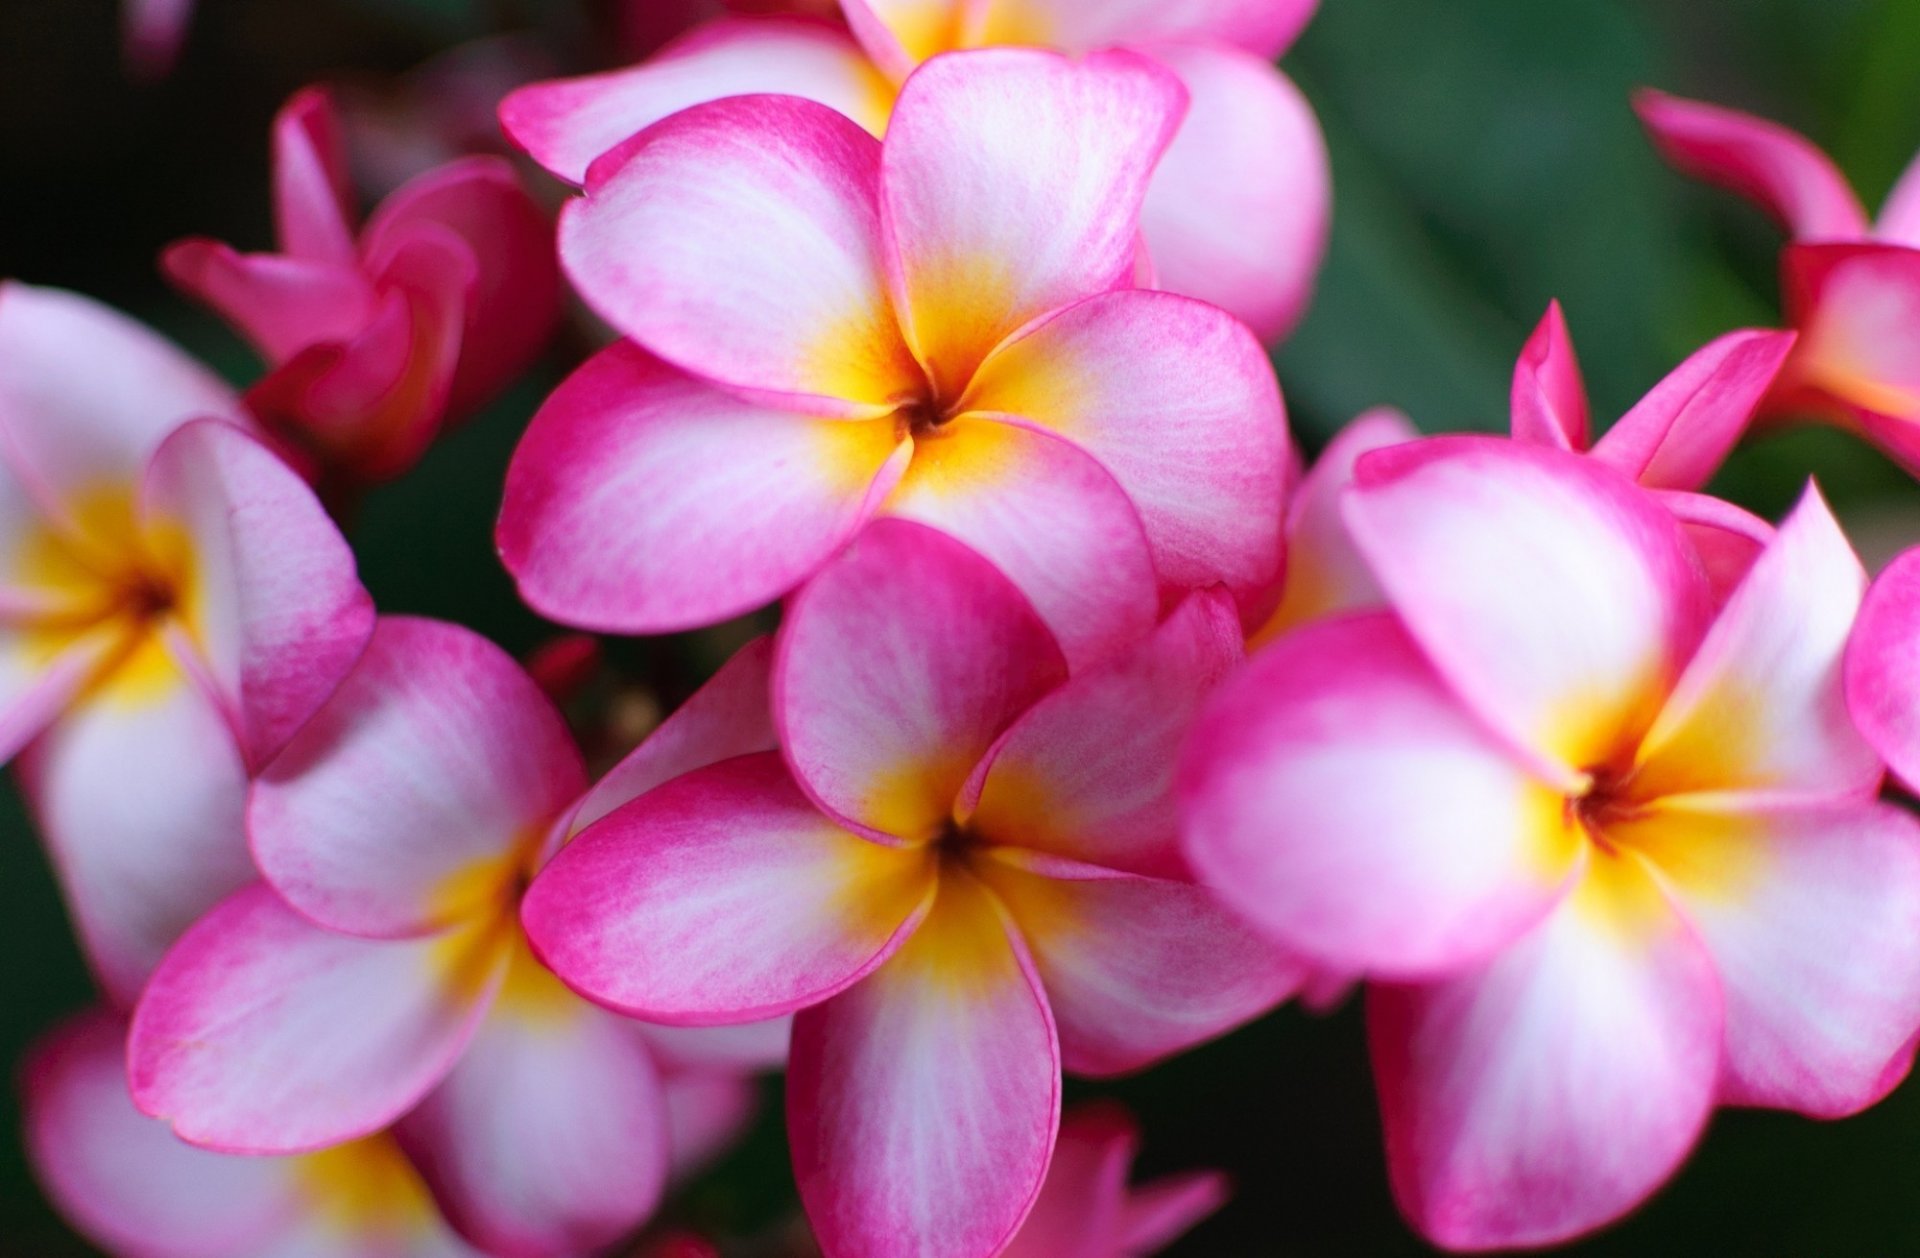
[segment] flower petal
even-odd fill
[[[1285,412],[1269,359],[1244,326],[1214,307],[1173,294],[1125,291],[1092,298],[1048,317],[995,350],[977,372],[962,407],[975,412],[1023,418],[1059,434],[1092,454],[1116,479],[1140,513],[1162,581],[1181,589],[1224,583],[1239,593],[1271,581],[1279,562],[1279,521],[1271,506],[1282,499],[1289,444]]]
[[[1231,1183],[1226,1175],[1218,1172],[1200,1171],[1165,1177],[1135,1189],[1122,1211],[1122,1235],[1129,1255],[1150,1255],[1171,1244],[1221,1208],[1231,1195]]]
[[[1788,1108],[1825,1117],[1844,1116],[1876,1102],[1905,1074],[1911,1043],[1920,1029],[1920,823],[1896,807],[1863,800],[1826,806],[1756,809],[1674,806],[1657,809],[1619,831],[1619,838],[1654,864],[1711,955],[1726,997],[1726,1046],[1720,1097],[1724,1103]]]
[[[156,451],[141,490],[142,524],[159,551],[175,545],[184,550],[189,585],[179,596],[183,622],[223,700],[237,722],[250,765],[263,765],[309,717],[351,667],[373,631],[374,608],[356,573],[353,553],[308,486],[264,445],[222,421],[195,421],[175,430]]]
[[[1078,1075],[1105,1077],[1128,1073],[1220,1035],[1273,1008],[1300,986],[1305,969],[1231,915],[1208,889],[1185,882],[1139,877],[1016,849],[997,848],[971,866],[1005,906],[1030,951],[1058,1028],[1063,1065]]]
[[[1573,788],[1579,772],[1612,759],[1644,731],[1698,640],[1710,607],[1704,576],[1676,522],[1656,501],[1611,470],[1564,451],[1483,437],[1445,437],[1375,452],[1362,461],[1345,512],[1357,544],[1411,633],[1447,680],[1489,724],[1537,761],[1536,769]]]
[[[685,374],[628,343],[605,349],[567,380],[536,415],[509,469],[496,541],[529,604],[560,621],[617,632],[658,633],[718,622],[765,605],[806,577],[859,527],[870,511],[869,501],[890,488],[906,455],[892,419],[855,422],[810,419],[750,404]]]
[[[1909,789],[1920,789],[1920,548],[1905,551],[1884,570],[1865,595],[1844,661],[1844,683],[1850,715],[1860,733]]]
[[[866,418],[881,416],[923,391],[920,373],[907,352],[882,279],[879,209],[880,143],[827,106],[793,97],[752,95],[696,105],[648,129],[593,166],[585,199],[568,205],[561,218],[560,251],[566,271],[583,297],[616,328],[680,367],[775,404],[823,415]]]
[[[554,821],[583,792],[586,774],[565,722],[530,677],[500,648],[458,625],[410,617],[384,617],[352,674],[256,782],[247,814],[252,847],[263,876],[291,906],[320,924],[342,933],[390,938],[425,934],[498,908]]]
[[[964,871],[943,872],[937,902],[922,928],[887,964],[836,998],[797,1016],[787,1095],[788,1128],[801,1199],[825,1250],[843,1258],[955,1258],[999,1252],[1012,1238],[1041,1189],[1060,1116],[1060,1058],[1048,1004],[1002,909]]]
[[[952,539],[914,524],[885,520],[872,526],[793,600],[779,638],[773,706],[786,756],[800,785],[825,808],[853,825],[896,840],[930,839],[949,823],[964,783],[994,741],[1016,716],[1065,678],[1060,652],[1032,607],[985,559]]]
[[[1642,744],[1629,788],[1641,800],[1688,792],[1756,791],[1822,799],[1870,796],[1878,788],[1881,762],[1856,730],[1847,710],[1841,664],[1867,582],[1863,569],[1817,490],[1810,488],[1727,603]]]
[[[298,91],[277,113],[273,126],[274,215],[281,252],[314,262],[351,266],[357,257],[349,208],[350,185],[339,115],[327,90],[315,87]]]
[[[883,134],[894,90],[845,31],[829,24],[802,18],[725,18],[709,23],[641,65],[613,72],[532,84],[510,93],[500,104],[501,123],[510,138],[550,172],[577,185],[584,182],[591,162],[644,128],[692,105],[733,96],[771,93],[808,98],[838,111],[876,135]]]
[[[688,1072],[668,1077],[663,1084],[668,1125],[670,1154],[669,1185],[683,1184],[704,1171],[745,1135],[755,1118],[760,1096],[753,1080],[743,1075]]]
[[[1520,1248],[1557,1243],[1606,1224],[1640,1203],[1672,1173],[1696,1141],[1713,1104],[1722,1030],[1721,1001],[1710,960],[1693,934],[1668,907],[1644,871],[1626,860],[1601,856],[1570,900],[1527,936],[1473,971],[1425,987],[1374,987],[1368,999],[1369,1031],[1394,1193],[1402,1209],[1428,1239],[1450,1249]]]
[[[42,1038],[31,1050],[23,1072],[25,1139],[35,1174],[62,1215],[97,1245],[130,1258],[186,1258],[258,1252],[300,1209],[290,1165],[278,1159],[230,1157],[191,1147],[134,1107],[127,1093],[125,1024],[112,1014],[97,1010],[69,1020]]]
[[[245,842],[246,769],[227,722],[156,637],[150,636],[127,653],[109,674],[30,748],[20,761],[22,784],[38,826],[45,837],[90,965],[111,999],[131,1005],[148,974],[174,940],[202,914],[254,876]]]
[[[1593,447],[1592,454],[1648,488],[1698,491],[1719,469],[1771,387],[1795,342],[1794,333],[1750,330],[1725,334],[1689,357],[1621,418]]]
[[[881,180],[893,292],[911,343],[940,399],[957,399],[973,372],[998,342],[1035,317],[1097,293],[1128,285],[1134,273],[1141,205],[1155,164],[1179,124],[1186,93],[1173,75],[1142,56],[1123,52],[1097,53],[1079,61],[1032,49],[997,48],[938,58],[917,71],[903,89],[885,141]]]
[[[668,1155],[666,1098],[648,1050],[621,1019],[575,997],[527,956],[528,974],[511,976],[500,1000],[446,1078],[399,1124],[399,1135],[456,1228],[486,1252],[531,1256],[580,1254],[605,1247],[638,1227],[656,1208],[665,1186]],[[539,986],[516,1001],[516,987]]]
[[[1173,782],[1179,749],[1206,694],[1241,661],[1240,634],[1232,602],[1218,591],[1191,595],[1137,650],[1075,677],[1022,714],[990,753],[969,828],[990,842],[1036,850],[1114,869],[1163,877],[1185,876]]]
[[[1286,546],[1279,603],[1266,622],[1249,640],[1256,647],[1305,622],[1343,612],[1364,610],[1384,605],[1385,597],[1355,546],[1340,509],[1341,499],[1354,477],[1355,464],[1366,453],[1416,439],[1420,435],[1404,414],[1390,408],[1377,408],[1358,415],[1331,440],[1293,492],[1287,508]]]
[[[986,21],[988,35],[994,34],[995,19],[1024,23],[1027,33],[1016,42],[1043,43],[1082,53],[1114,44],[1167,40],[1230,44],[1271,62],[1290,46],[1318,8],[1318,0],[992,0]]]
[[[1324,139],[1310,105],[1290,80],[1274,69],[1269,58],[1209,43],[1168,42],[1151,46],[1153,58],[1178,74],[1190,93],[1191,109],[1155,172],[1142,212],[1141,225],[1156,274],[1156,286],[1216,304],[1245,322],[1262,341],[1278,341],[1291,330],[1307,307],[1328,240],[1331,217],[1331,177]]]
[[[465,931],[400,942],[363,940],[328,931],[300,917],[265,886],[255,885],[224,901],[183,937],[153,976],[135,1012],[128,1052],[133,1100],[146,1113],[169,1120],[182,1139],[227,1152],[290,1153],[321,1148],[379,1131],[408,1110],[452,1069],[492,999],[508,955],[494,932]]]
[[[856,981],[894,951],[926,911],[933,871],[926,853],[897,851],[848,833],[820,814],[796,786],[777,755],[767,753],[728,760],[681,776],[612,812],[562,849],[527,891],[521,919],[538,953],[568,984],[601,1004],[649,1021],[692,1025],[760,1020],[820,1001]]]
[[[771,708],[771,679],[774,654],[773,637],[764,635],[747,643],[703,686],[595,784],[579,804],[569,825],[570,832],[577,833],[621,805],[685,773],[738,756],[778,749]]]
[[[1264,649],[1206,705],[1188,741],[1179,780],[1188,855],[1204,883],[1270,935],[1338,973],[1424,974],[1456,968],[1507,944],[1558,901],[1582,848],[1564,817],[1564,799],[1491,738],[1447,689],[1394,618],[1383,613],[1309,624]]]
[[[1000,1258],[1118,1258],[1133,1251],[1123,1249],[1122,1214],[1126,1205],[1127,1178],[1138,1146],[1138,1129],[1129,1115],[1115,1104],[1095,1102],[1065,1114],[1042,1192],[1013,1242]]]
[[[1916,158],[1906,169],[1883,204],[1872,233],[1875,239],[1912,248],[1920,248],[1920,158]]]
[[[373,317],[377,297],[370,279],[357,268],[278,254],[240,254],[225,244],[205,239],[185,239],[166,248],[160,263],[169,280],[185,294],[216,312],[235,327],[270,364],[277,365],[312,345],[351,340]]]
[[[1868,436],[1908,468],[1920,467],[1920,429],[1912,422],[1920,413],[1920,330],[1920,250],[1881,244],[1791,245],[1783,259],[1788,316],[1802,332],[1777,405],[1782,410],[1809,410],[1860,425]]]
[[[1590,406],[1578,361],[1562,309],[1556,299],[1530,337],[1517,360],[1511,390],[1511,433],[1514,440],[1579,452],[1585,451],[1590,443]]]
[[[1677,491],[1655,491],[1659,500],[1680,523],[1703,568],[1716,606],[1723,606],[1774,537],[1774,527],[1744,509],[1706,494]]]
[[[1727,188],[1753,201],[1799,239],[1850,239],[1867,234],[1867,217],[1845,179],[1829,158],[1801,135],[1769,121],[1721,107],[1644,90],[1635,95],[1634,107],[1662,155],[1684,173]]]

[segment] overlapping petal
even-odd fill
[[[1293,41],[1318,8],[1318,0],[993,0],[984,7],[989,34],[997,21],[1011,23],[1026,41],[1054,44],[1079,53],[1114,44],[1163,40],[1218,41],[1236,46],[1269,62],[1279,56]]]
[[[295,94],[280,110],[274,120],[272,140],[275,226],[282,252],[314,262],[350,266],[356,261],[353,220],[349,204],[351,191],[343,136],[338,113],[326,89],[309,87]]]
[[[1511,433],[1516,440],[1583,452],[1590,443],[1591,419],[1589,402],[1571,337],[1560,303],[1552,301],[1547,312],[1526,343],[1516,363],[1511,390]]]
[[[1860,733],[1908,789],[1920,789],[1920,550],[1909,550],[1893,561],[1875,581],[1864,597],[1844,662],[1844,682],[1849,711]]]

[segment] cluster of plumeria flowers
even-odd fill
[[[1266,352],[1306,306],[1329,220],[1327,164],[1312,113],[1271,63],[1311,15],[1310,0],[847,0],[714,20],[628,70],[522,86],[499,105],[506,136],[570,191],[554,227],[510,161],[471,156],[419,174],[358,223],[337,110],[322,90],[296,95],[273,129],[275,253],[182,241],[162,268],[255,345],[267,370],[240,395],[152,333],[79,295],[0,285],[0,726],[100,988],[101,1005],[48,1035],[24,1070],[31,1156],[54,1202],[102,1247],[137,1258],[475,1255],[710,1254],[707,1240],[642,1231],[672,1186],[710,1161],[750,1120],[757,1072],[784,1068],[787,1136],[807,1225],[791,1251],[840,1258],[1124,1258],[1156,1250],[1220,1204],[1225,1185],[1204,1171],[1130,1190],[1132,1120],[1101,1105],[1062,1115],[1062,1078],[1137,1072],[1299,998],[1316,1007],[1362,985],[1393,1192],[1412,1226],[1459,1251],[1554,1244],[1618,1220],[1672,1176],[1721,1104],[1839,1117],[1873,1105],[1906,1075],[1920,1030],[1920,825],[1882,781],[1920,788],[1920,550],[1869,579],[1815,487],[1777,527],[1703,490],[1755,419],[1827,418],[1920,470],[1920,174],[1905,180],[1875,224],[1809,143],[1762,120],[1649,92],[1636,103],[1659,149],[1681,168],[1755,197],[1787,227],[1785,331],[1737,330],[1698,350],[1596,440],[1567,324],[1552,306],[1515,367],[1510,435],[1425,437],[1394,411],[1363,414],[1303,470]],[[562,278],[612,335],[532,419],[506,477],[497,546],[528,604],[561,624],[610,634],[688,631],[779,604],[779,619],[639,743],[590,762],[553,697],[566,661],[521,662],[459,625],[375,613],[335,519],[529,368],[562,315]]]

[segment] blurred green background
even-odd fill
[[[1900,0],[1331,0],[1286,63],[1318,106],[1333,150],[1338,205],[1332,250],[1312,316],[1278,358],[1298,434],[1310,450],[1358,409],[1393,402],[1428,429],[1503,428],[1511,359],[1551,296],[1564,302],[1601,420],[1616,416],[1692,348],[1728,328],[1776,319],[1776,233],[1755,212],[1670,174],[1653,158],[1626,105],[1630,88],[1647,83],[1757,110],[1801,128],[1835,155],[1872,205],[1920,145],[1920,2]],[[596,66],[612,53],[593,5],[472,0],[206,0],[177,74],[155,87],[129,84],[119,66],[112,0],[0,0],[0,275],[81,289],[137,313],[245,381],[253,364],[231,337],[165,290],[152,265],[158,246],[192,232],[266,248],[266,131],[273,109],[296,87],[319,78],[379,85],[436,52],[482,34],[528,29],[561,66]],[[1357,1009],[1320,1019],[1292,1010],[1111,1090],[1137,1110],[1148,1134],[1143,1171],[1224,1166],[1238,1183],[1234,1203],[1172,1252],[1213,1257],[1422,1253],[1388,1200]],[[1871,1114],[1836,1125],[1755,1112],[1721,1114],[1696,1158],[1664,1193],[1626,1224],[1571,1251],[1588,1255],[1920,1253],[1920,1084],[1910,1083]],[[540,394],[566,365],[564,348],[542,374],[435,452],[417,474],[369,500],[352,531],[367,582],[384,609],[456,618],[524,651],[549,631],[517,604],[491,553],[490,528],[505,461]],[[10,790],[0,802],[0,1052],[11,1063],[36,1033],[90,996],[43,857]],[[1755,510],[1777,515],[1815,472],[1872,560],[1920,538],[1920,491],[1878,457],[1839,434],[1803,430],[1760,440],[1738,454],[1718,487]],[[674,1205],[678,1220],[730,1230],[766,1226],[793,1202],[777,1123],[771,1111],[746,1147]],[[47,1258],[90,1252],[42,1204],[13,1137],[0,1143],[0,1253]],[[615,662],[673,703],[715,662],[711,638],[619,644]],[[0,1099],[0,1128],[18,1128],[12,1094]]]

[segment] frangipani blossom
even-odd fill
[[[29,1054],[23,1076],[27,1150],[37,1177],[66,1220],[104,1250],[123,1258],[479,1258],[447,1229],[419,1177],[390,1136],[381,1133],[328,1151],[296,1157],[227,1156],[192,1147],[134,1108],[127,1091],[124,1021],[103,1011],[76,1016],[43,1038]]]
[[[1806,138],[1775,123],[1724,108],[1645,90],[1634,105],[1664,157],[1683,171],[1752,199],[1793,236],[1782,257],[1785,315],[1800,339],[1765,407],[1766,416],[1784,419],[1812,415],[1858,432],[1909,469],[1920,473],[1920,160],[1910,167],[1872,222],[1837,167]]]
[[[281,252],[244,255],[217,241],[190,238],[167,249],[162,266],[176,285],[229,320],[272,368],[247,399],[256,415],[328,476],[349,482],[390,479],[414,464],[447,424],[469,416],[526,368],[544,345],[558,316],[559,284],[550,227],[503,158],[463,158],[417,177],[382,203],[356,238],[338,119],[328,94],[308,88],[284,105],[274,125],[274,208]]]
[[[537,950],[570,985],[607,1005],[653,1021],[703,1026],[797,1012],[788,1080],[788,1129],[801,1196],[826,1252],[836,1258],[966,1258],[1000,1253],[1029,1213],[1046,1172],[1058,1122],[1061,1069],[1103,1076],[1131,1070],[1217,1034],[1269,1008],[1297,985],[1297,967],[1239,925],[1188,879],[1177,846],[1170,788],[1174,750],[1202,695],[1239,659],[1238,615],[1222,593],[1192,595],[1133,653],[1065,681],[1064,659],[1031,606],[986,560],[938,532],[905,521],[874,524],[795,598],[779,638],[772,704],[784,754],[744,755],[674,779],[590,825],[533,883],[522,914]]]
[[[347,670],[371,631],[372,609],[344,542],[302,480],[248,433],[238,399],[210,373],[149,330],[78,295],[10,282],[0,285],[0,761],[25,748],[19,766],[24,791],[48,845],[90,963],[109,997],[129,1003],[160,954],[195,917],[251,877],[241,821],[248,773],[272,756]]]
[[[1882,765],[1848,720],[1839,668],[1865,577],[1821,499],[1810,490],[1720,608],[1680,525],[1652,496],[1594,458],[1492,438],[1451,437],[1400,446],[1362,459],[1347,518],[1393,609],[1312,624],[1270,645],[1210,703],[1188,744],[1181,783],[1187,850],[1202,878],[1281,944],[1335,972],[1368,973],[1370,1035],[1394,1189],[1403,1210],[1431,1240],[1461,1250],[1550,1244],[1606,1223],[1645,1199],[1685,1157],[1715,1103],[1770,1106],[1835,1117],[1870,1105],[1906,1073],[1920,1019],[1920,825],[1876,798]]]
[[[135,1015],[128,1055],[135,1102],[193,1143],[226,1151],[292,1153],[350,1141],[393,1125],[458,1230],[492,1253],[561,1256],[607,1243],[634,1227],[656,1206],[668,1172],[672,1128],[681,1127],[684,1156],[704,1156],[745,1113],[745,1082],[738,1067],[784,1045],[753,1029],[721,1039],[638,1027],[572,995],[529,954],[517,920],[521,889],[578,818],[589,818],[690,764],[771,744],[766,717],[741,721],[737,689],[763,695],[766,652],[750,653],[591,792],[562,719],[523,671],[484,638],[439,621],[383,618],[356,670],[257,782],[248,823],[263,883],[237,893],[190,930],[154,975]],[[718,1052],[723,1070],[698,1069]]]
[[[1140,201],[1156,155],[1177,122],[1183,93],[1174,78],[1134,53],[1099,53],[1077,64],[1051,53],[1004,49],[947,55],[925,65],[905,87],[884,145],[830,109],[794,97],[736,97],[680,112],[595,164],[586,192],[561,217],[562,260],[584,297],[635,343],[608,348],[560,388],[533,422],[510,470],[497,540],[529,603],[561,621],[614,631],[657,632],[710,623],[753,609],[793,589],[875,515],[905,517],[943,529],[988,557],[1033,601],[1076,665],[1112,653],[1150,629],[1165,594],[1222,583],[1240,592],[1269,584],[1278,561],[1278,502],[1288,446],[1284,412],[1265,352],[1231,316],[1188,298],[1130,288]]]
[[[943,52],[1007,44],[1046,46],[1077,56],[1113,46],[1132,47],[1180,77],[1191,104],[1151,183],[1141,221],[1155,286],[1206,300],[1245,320],[1263,339],[1277,340],[1290,330],[1307,304],[1328,237],[1330,181],[1323,139],[1309,104],[1289,80],[1271,66],[1311,17],[1318,0],[917,0],[844,0],[846,27],[798,16],[724,19],[705,25],[640,67],[530,86],[509,96],[500,110],[505,130],[541,164],[572,183],[590,183],[591,164],[639,131],[683,108],[735,95],[781,93],[813,99],[884,135],[903,84],[918,65]]]

